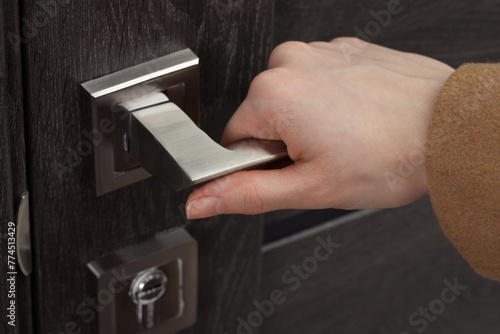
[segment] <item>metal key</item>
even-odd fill
[[[137,306],[137,319],[140,326],[150,330],[154,325],[154,303],[163,296],[166,290],[167,277],[164,272],[156,268],[152,268],[139,273],[132,282],[129,294],[133,301]],[[143,307],[146,306],[146,323],[144,327]]]

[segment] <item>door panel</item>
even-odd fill
[[[26,188],[23,124],[26,124],[28,178],[31,194],[34,271],[31,277],[33,291],[34,333],[64,333],[76,329],[84,333],[96,333],[96,321],[77,313],[78,306],[92,298],[92,279],[85,264],[120,248],[136,244],[152,237],[158,232],[181,226],[186,228],[199,242],[199,304],[197,325],[184,333],[236,333],[239,320],[255,310],[253,302],[281,284],[279,273],[311,250],[314,234],[332,230],[337,237],[345,236],[342,248],[332,256],[333,266],[322,267],[265,322],[263,332],[331,333],[333,327],[351,333],[353,320],[366,321],[359,331],[369,328],[378,333],[408,330],[407,314],[439,293],[444,279],[463,278],[469,288],[428,330],[436,332],[455,319],[463,331],[477,322],[455,317],[459,312],[479,318],[487,334],[488,325],[499,325],[488,310],[498,310],[498,286],[476,277],[443,237],[425,200],[407,208],[377,212],[368,218],[352,219],[339,226],[326,225],[266,247],[264,269],[260,268],[263,218],[272,222],[290,214],[286,212],[257,217],[227,216],[187,223],[181,212],[188,192],[173,193],[158,181],[150,179],[100,197],[95,197],[93,156],[87,133],[91,128],[90,112],[83,103],[83,94],[78,88],[80,83],[189,47],[200,57],[201,125],[215,140],[219,139],[224,125],[245,95],[252,78],[265,67],[271,45],[287,40],[327,40],[335,36],[353,35],[355,26],[363,27],[372,19],[371,10],[385,9],[386,1],[330,1],[276,0],[276,9],[273,0],[192,0],[126,1],[70,0],[22,1],[6,0],[0,6],[1,86],[0,159],[1,168],[0,191],[2,209],[0,213],[1,243],[5,241],[4,223],[14,219],[15,200]],[[403,50],[427,54],[457,66],[465,61],[500,60],[499,28],[500,0],[438,1],[426,0],[404,4],[405,10],[376,36],[372,41]],[[18,276],[18,313],[24,316],[17,329],[20,333],[31,333],[29,280]],[[9,46],[8,37],[11,32],[21,37],[19,52]],[[7,301],[2,290],[0,306]],[[398,230],[400,220],[408,227]],[[22,118],[23,98],[26,122]]]
[[[500,0],[466,0],[462,1],[446,0],[423,0],[417,1],[401,0],[401,13],[392,16],[390,20],[377,30],[372,25],[373,33],[367,35],[371,42],[384,45],[398,50],[419,53],[438,59],[456,67],[465,62],[500,61],[500,46],[498,39],[500,28],[498,21],[500,14]],[[300,40],[304,41],[323,40],[327,41],[335,37],[356,35],[356,27],[366,34],[366,27],[371,22],[377,22],[371,11],[377,12],[387,10],[389,1],[385,0],[338,0],[334,1],[322,0],[313,2],[306,0],[276,0],[275,34],[274,43],[276,45],[288,40]]]
[[[20,196],[27,190],[26,173],[22,84],[21,59],[21,53],[16,42],[19,35],[18,17],[18,1],[9,1],[0,2],[0,174],[0,243],[1,247],[0,260],[0,279],[2,288],[0,292],[0,305],[4,311],[10,304],[11,299],[8,294],[7,286],[4,282],[12,275],[7,275],[7,250],[8,222],[15,222],[15,217]],[[32,333],[31,308],[31,294],[29,278],[24,276],[18,268],[15,281],[16,291],[16,312],[15,327],[7,325],[6,311],[2,312],[2,317],[0,321],[0,332],[5,333]]]
[[[77,313],[77,307],[90,297],[90,276],[86,267],[87,263],[115,250],[151,238],[157,232],[184,225],[199,242],[200,256],[199,323],[185,333],[218,333],[235,329],[238,313],[248,308],[257,292],[260,258],[261,218],[247,217],[221,217],[186,224],[181,214],[188,192],[173,193],[157,180],[151,179],[100,197],[95,196],[92,154],[86,151],[85,132],[91,129],[90,112],[81,106],[82,95],[78,88],[81,83],[133,65],[189,47],[201,58],[201,126],[217,140],[227,120],[245,95],[251,80],[265,65],[271,42],[272,0],[218,1],[94,1],[52,1],[52,8],[42,8],[38,2],[23,1],[24,17],[34,18],[42,11],[48,12],[46,24],[40,27],[25,47],[25,66],[30,78],[26,85],[29,132],[30,177],[33,209],[35,271],[34,276],[36,323],[38,333],[55,333],[75,326],[84,333],[96,333],[96,321]]]
[[[497,333],[500,326],[500,283],[482,278],[473,271],[444,236],[434,215],[428,197],[409,206],[393,210],[363,211],[348,215],[296,236],[267,245],[264,249],[262,288],[260,300],[269,300],[273,290],[279,289],[284,292],[283,304],[276,304],[275,312],[265,320],[260,333],[320,334],[325,333],[400,333],[447,333],[466,334],[478,332],[483,333]],[[428,321],[420,312],[420,307],[430,310]],[[330,243],[336,244],[329,255],[326,245]],[[456,295],[449,288],[450,283],[453,287],[458,284]],[[296,272],[292,266],[300,267]]]
[[[260,300],[269,300],[275,288],[286,291],[285,299],[265,321],[260,330],[264,333],[417,333],[419,328],[427,333],[469,333],[477,331],[484,333],[498,333],[500,308],[500,284],[483,279],[474,273],[443,236],[428,201],[424,199],[406,208],[369,213],[353,213],[335,222],[325,224],[264,246],[262,287]],[[370,38],[372,42],[405,51],[424,54],[441,60],[455,67],[465,62],[500,62],[499,27],[497,23],[500,15],[500,1],[425,1],[411,2],[401,0],[403,10]],[[328,1],[276,0],[274,46],[288,40],[329,40],[338,36],[354,36],[356,27],[364,31],[370,22],[377,22],[371,11],[386,10],[388,2],[383,0],[363,1]],[[461,284],[467,285],[467,290],[436,319],[428,322],[424,330],[421,315],[413,319],[420,325],[413,327],[408,318],[439,297],[446,279],[451,281],[456,277]],[[304,280],[296,291],[289,289],[297,282],[286,273],[293,265],[310,264],[309,259],[318,245],[317,236],[329,236],[343,246]]]

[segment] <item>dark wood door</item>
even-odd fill
[[[404,209],[356,213],[325,223],[325,218],[347,213],[335,211],[318,216],[290,211],[254,217],[226,216],[186,223],[181,213],[188,192],[173,193],[153,178],[100,197],[95,196],[93,155],[78,154],[78,148],[91,126],[90,113],[82,105],[81,83],[189,47],[200,57],[201,127],[217,140],[226,122],[245,96],[252,78],[266,67],[266,60],[273,46],[287,40],[325,40],[344,35],[355,35],[355,27],[363,28],[373,19],[369,11],[384,9],[388,1],[227,0],[113,0],[109,1],[87,0],[4,0],[0,5],[0,61],[0,168],[2,175],[0,182],[0,245],[5,244],[7,223],[14,220],[19,195],[29,188],[31,197],[33,272],[29,278],[17,275],[17,327],[11,328],[2,317],[0,330],[5,333],[97,333],[97,321],[86,322],[76,311],[77,306],[93,296],[87,263],[119,249],[152,238],[156,233],[181,226],[186,228],[199,243],[199,277],[198,322],[187,333],[236,333],[257,309],[256,303],[271,296],[274,290],[287,288],[281,277],[293,264],[302,263],[317,246],[317,238],[331,234],[341,246],[329,265],[321,267],[267,317],[251,328],[251,332],[332,333],[413,333],[415,329],[406,319],[414,309],[427,304],[439,295],[444,279],[464,279],[469,289],[428,329],[428,333],[469,333],[474,329],[490,334],[499,329],[500,289],[498,284],[477,278],[440,233],[428,201],[424,200]],[[401,1],[405,10],[373,37],[372,41],[402,50],[426,54],[456,66],[465,61],[500,61],[499,28],[500,0],[436,1]],[[0,306],[8,305],[6,290],[1,288]],[[262,246],[262,231],[273,241]],[[6,267],[3,252],[0,256],[0,268]],[[0,275],[2,288],[6,272],[2,269]]]
[[[183,0],[157,1],[68,1],[10,1],[3,1],[5,24],[20,27],[17,63],[12,68],[17,92],[21,91],[19,62],[22,56],[22,66],[26,122],[27,166],[32,205],[33,271],[31,278],[35,333],[65,333],[69,330],[81,333],[97,333],[96,321],[87,322],[76,311],[77,306],[93,296],[90,289],[88,263],[118,249],[152,238],[158,232],[181,226],[186,227],[199,243],[199,299],[198,322],[185,333],[221,333],[236,328],[236,318],[250,306],[258,291],[261,234],[262,224],[260,217],[222,217],[187,223],[180,214],[188,192],[173,193],[158,181],[151,179],[100,197],[95,196],[92,155],[78,154],[78,144],[85,140],[84,131],[91,129],[90,114],[82,105],[81,83],[189,47],[201,58],[201,127],[215,139],[219,138],[226,122],[244,97],[252,78],[265,67],[271,45],[273,2],[269,0],[217,1]],[[16,110],[2,110],[9,122],[0,124],[15,135],[15,125],[20,125],[11,117],[22,114],[20,105]],[[6,179],[5,203],[13,205],[13,178]],[[8,162],[13,155],[3,141],[10,137],[2,131],[2,160]],[[12,207],[6,217],[2,216],[2,224],[12,218]],[[21,143],[13,142],[14,147],[22,147]]]

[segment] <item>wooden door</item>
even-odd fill
[[[77,306],[93,297],[90,291],[90,275],[86,264],[118,249],[152,238],[155,233],[180,226],[186,227],[199,243],[199,297],[198,322],[185,333],[220,333],[234,330],[239,313],[249,308],[258,291],[261,234],[262,218],[230,216],[187,223],[181,213],[188,192],[173,193],[158,181],[151,179],[100,197],[95,196],[92,154],[83,153],[79,148],[86,139],[84,132],[91,129],[90,114],[82,105],[81,83],[189,47],[201,58],[201,127],[217,140],[226,122],[244,97],[252,78],[265,67],[271,44],[273,4],[271,0],[209,1],[198,0],[140,1],[57,0],[39,1],[22,0],[18,3],[8,0],[8,22],[20,23],[19,55],[23,61],[22,65],[27,137],[27,164],[32,206],[32,229],[34,270],[31,277],[35,333],[97,333],[96,322],[77,314]],[[14,10],[17,4],[22,9],[18,16]],[[12,201],[12,190],[8,188],[8,201]],[[3,127],[11,123],[1,122]]]
[[[235,333],[256,311],[256,304],[272,296],[274,290],[287,288],[281,277],[293,264],[300,264],[315,250],[319,237],[335,236],[333,240],[342,245],[330,258],[331,262],[319,268],[264,319],[250,330],[254,333],[417,333],[407,319],[417,307],[429,305],[441,292],[443,281],[458,277],[469,289],[434,322],[429,322],[425,333],[497,333],[500,305],[500,286],[476,276],[441,234],[427,198],[403,209],[355,213],[332,211],[313,213],[289,211],[254,217],[226,216],[186,223],[181,213],[188,192],[173,193],[157,180],[150,179],[100,197],[95,197],[93,154],[81,153],[86,131],[91,129],[90,113],[82,105],[81,83],[189,47],[200,57],[201,126],[217,141],[227,120],[245,96],[252,78],[266,67],[266,60],[273,46],[287,40],[328,40],[337,36],[354,35],[356,26],[363,28],[372,19],[370,11],[384,9],[388,1],[335,0],[109,0],[4,0],[0,5],[0,171],[0,245],[5,245],[7,223],[14,220],[19,195],[30,188],[33,271],[30,277],[17,276],[17,321],[15,329],[2,317],[1,333],[97,333],[97,320],[88,321],[77,313],[77,306],[93,297],[87,263],[114,251],[152,238],[156,233],[181,226],[186,228],[199,242],[199,274],[198,323],[183,333]],[[500,5],[499,0],[431,0],[402,2],[405,9],[371,40],[405,51],[423,53],[456,66],[466,61],[500,61],[499,29]],[[0,254],[0,307],[10,303],[3,284],[6,279],[4,252]],[[326,218],[340,215],[344,216],[331,222]]]

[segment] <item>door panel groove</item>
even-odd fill
[[[467,334],[475,332],[491,332],[500,328],[500,283],[485,279],[475,273],[444,236],[434,215],[428,198],[424,198],[408,206],[396,209],[361,211],[328,223],[322,227],[267,248],[263,255],[263,280],[260,301],[269,299],[275,289],[283,292],[283,302],[275,306],[275,312],[264,320],[261,333],[309,333],[313,334],[342,333],[415,333],[423,328],[425,319],[419,312],[420,307],[429,309],[429,304],[437,305],[445,288],[450,284],[463,286],[453,301],[445,304],[445,310],[437,312],[426,324],[426,333],[438,334],[443,333]],[[415,313],[412,321],[408,320]]]

